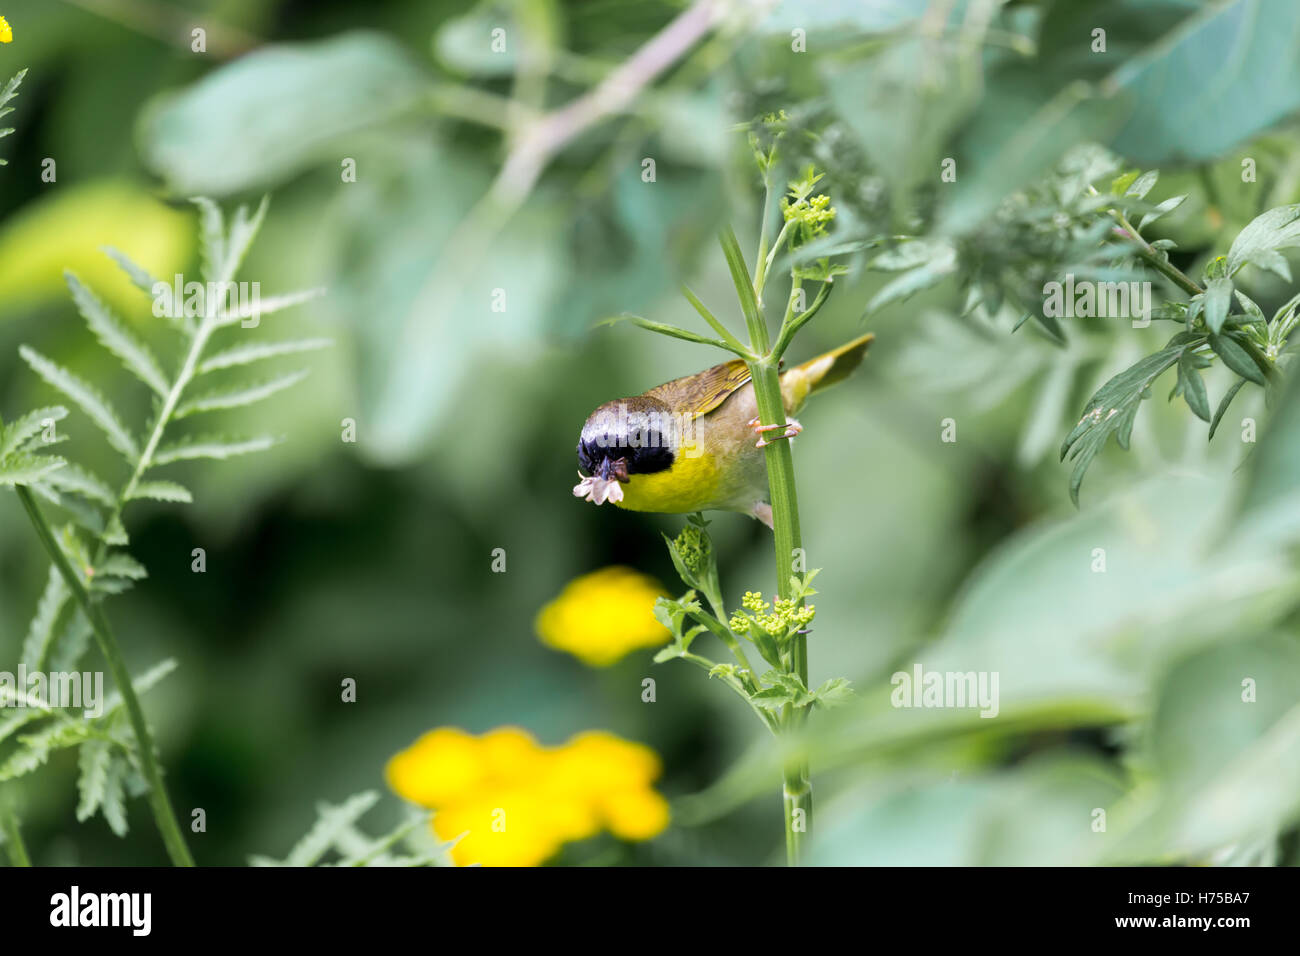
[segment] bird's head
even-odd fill
[[[679,430],[669,406],[654,398],[638,396],[609,402],[595,409],[584,424],[577,447],[580,482],[573,489],[574,495],[599,505],[607,500],[616,503],[623,499],[622,485],[636,475],[663,471],[671,467],[675,459]]]

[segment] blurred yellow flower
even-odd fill
[[[655,580],[630,568],[614,565],[580,577],[569,583],[558,597],[543,607],[536,618],[535,626],[542,643],[574,655],[590,666],[606,668],[637,648],[662,646],[671,639],[671,633],[654,618],[653,609],[656,599],[666,594]]]
[[[385,773],[390,787],[403,798],[436,811],[432,827],[439,838],[447,841],[464,834],[451,853],[457,865],[477,863],[487,866],[538,866],[554,855],[564,843],[584,839],[606,829],[626,841],[648,840],[665,829],[669,821],[668,803],[651,785],[661,772],[660,760],[651,749],[599,730],[578,734],[561,747],[541,747],[526,730],[504,726],[477,737],[456,728],[437,728],[391,759]]]
[[[11,26],[3,16],[0,16],[0,42],[7,43],[12,42],[13,38],[13,34]]]

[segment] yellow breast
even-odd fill
[[[721,473],[713,456],[707,452],[694,457],[679,455],[670,468],[660,472],[632,475],[622,488],[624,496],[619,506],[629,510],[668,513],[689,513],[715,506]]]

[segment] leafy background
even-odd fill
[[[567,849],[564,862],[744,863],[776,860],[781,829],[771,761],[744,710],[690,668],[651,665],[649,650],[599,672],[540,646],[531,629],[536,610],[574,576],[616,562],[673,580],[660,535],[681,520],[593,508],[571,497],[575,433],[592,406],[713,362],[695,347],[593,322],[624,309],[694,328],[676,285],[686,279],[717,312],[731,299],[714,232],[725,221],[754,236],[760,196],[739,125],[766,111],[788,110],[790,160],[817,160],[840,213],[835,236],[855,269],[796,345],[796,359],[872,328],[879,339],[863,372],[810,407],[797,451],[805,545],[821,573],[811,680],[851,676],[861,701],[818,721],[816,860],[841,863],[1300,862],[1300,657],[1296,612],[1300,389],[1244,389],[1213,443],[1182,402],[1143,402],[1128,454],[1109,446],[1093,464],[1076,511],[1055,451],[1098,385],[1164,343],[1161,328],[1067,319],[1059,342],[1038,322],[1016,326],[1046,279],[1090,267],[1041,224],[1069,214],[1068,165],[1082,143],[1162,174],[1148,201],[1190,197],[1147,232],[1178,243],[1172,260],[1195,274],[1263,210],[1300,200],[1300,10],[1286,0],[1075,2],[781,2],[763,18],[750,4],[622,114],[568,143],[502,229],[482,198],[505,155],[492,110],[466,90],[516,97],[524,109],[563,104],[628,56],[683,8],[668,2],[343,3],[10,1],[15,42],[0,49],[0,76],[28,67],[0,175],[0,408],[48,405],[49,393],[17,358],[23,342],[102,382],[112,367],[78,326],[60,276],[69,267],[148,332],[153,324],[98,247],[110,243],[163,276],[197,266],[193,213],[177,199],[203,192],[225,201],[275,194],[266,226],[242,275],[271,292],[326,285],[327,297],[282,319],[285,333],[334,338],[290,399],[229,418],[289,439],[271,454],[183,472],[197,504],[139,509],[132,549],[152,574],[111,611],[135,670],[171,655],[182,665],[147,698],[177,807],[205,807],[209,833],[190,837],[201,863],[242,863],[253,853],[281,855],[312,820],[314,804],[377,786],[385,759],[431,726],[526,726],[548,744],[597,726],[649,744],[662,754],[679,825],[643,847],[593,841]],[[23,782],[24,817],[36,862],[162,863],[139,800],[130,806],[134,840],[117,841],[102,820],[74,824],[76,760],[58,760]],[[14,660],[46,571],[15,501],[0,497],[0,652]],[[891,709],[889,674],[924,667],[1000,672],[1003,715]],[[713,526],[728,594],[771,585],[768,532],[745,517],[721,515]],[[1279,276],[1248,266],[1237,281],[1269,314],[1295,291]],[[75,417],[65,428],[83,461],[111,471],[109,453]],[[902,273],[872,243],[899,233],[926,241]],[[502,23],[519,42],[512,57],[491,56],[484,35]],[[1216,364],[1205,377],[1214,404],[1235,378]],[[208,26],[208,54],[189,52],[189,28]],[[358,680],[358,703],[339,702],[342,677]],[[658,680],[658,704],[640,702],[642,677]],[[190,573],[191,548],[207,549],[207,574]],[[1244,417],[1260,421],[1260,443],[1241,441]],[[1109,808],[1108,832],[1091,831],[1092,808]],[[358,444],[339,441],[345,417],[358,421]],[[958,442],[940,442],[940,421],[957,419]],[[1258,681],[1258,703],[1240,703],[1245,677]],[[342,158],[356,159],[357,183],[340,182]],[[56,185],[39,180],[45,157],[58,161]],[[1107,29],[1108,53],[1090,51],[1094,28]],[[509,555],[506,575],[489,572],[496,547]],[[807,31],[808,53],[791,52],[793,28]],[[492,289],[506,288],[507,312],[491,312]],[[644,156],[657,159],[657,182],[641,181]],[[946,157],[957,160],[956,183],[937,178]],[[1242,182],[1242,159],[1255,160],[1258,181]]]

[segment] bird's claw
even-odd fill
[[[747,424],[759,435],[765,432],[784,427],[783,433],[771,439],[760,437],[755,447],[760,449],[776,441],[784,439],[792,439],[801,433],[803,429],[802,425],[794,419],[790,419],[785,426],[774,424],[764,425],[759,418],[755,418]]]

